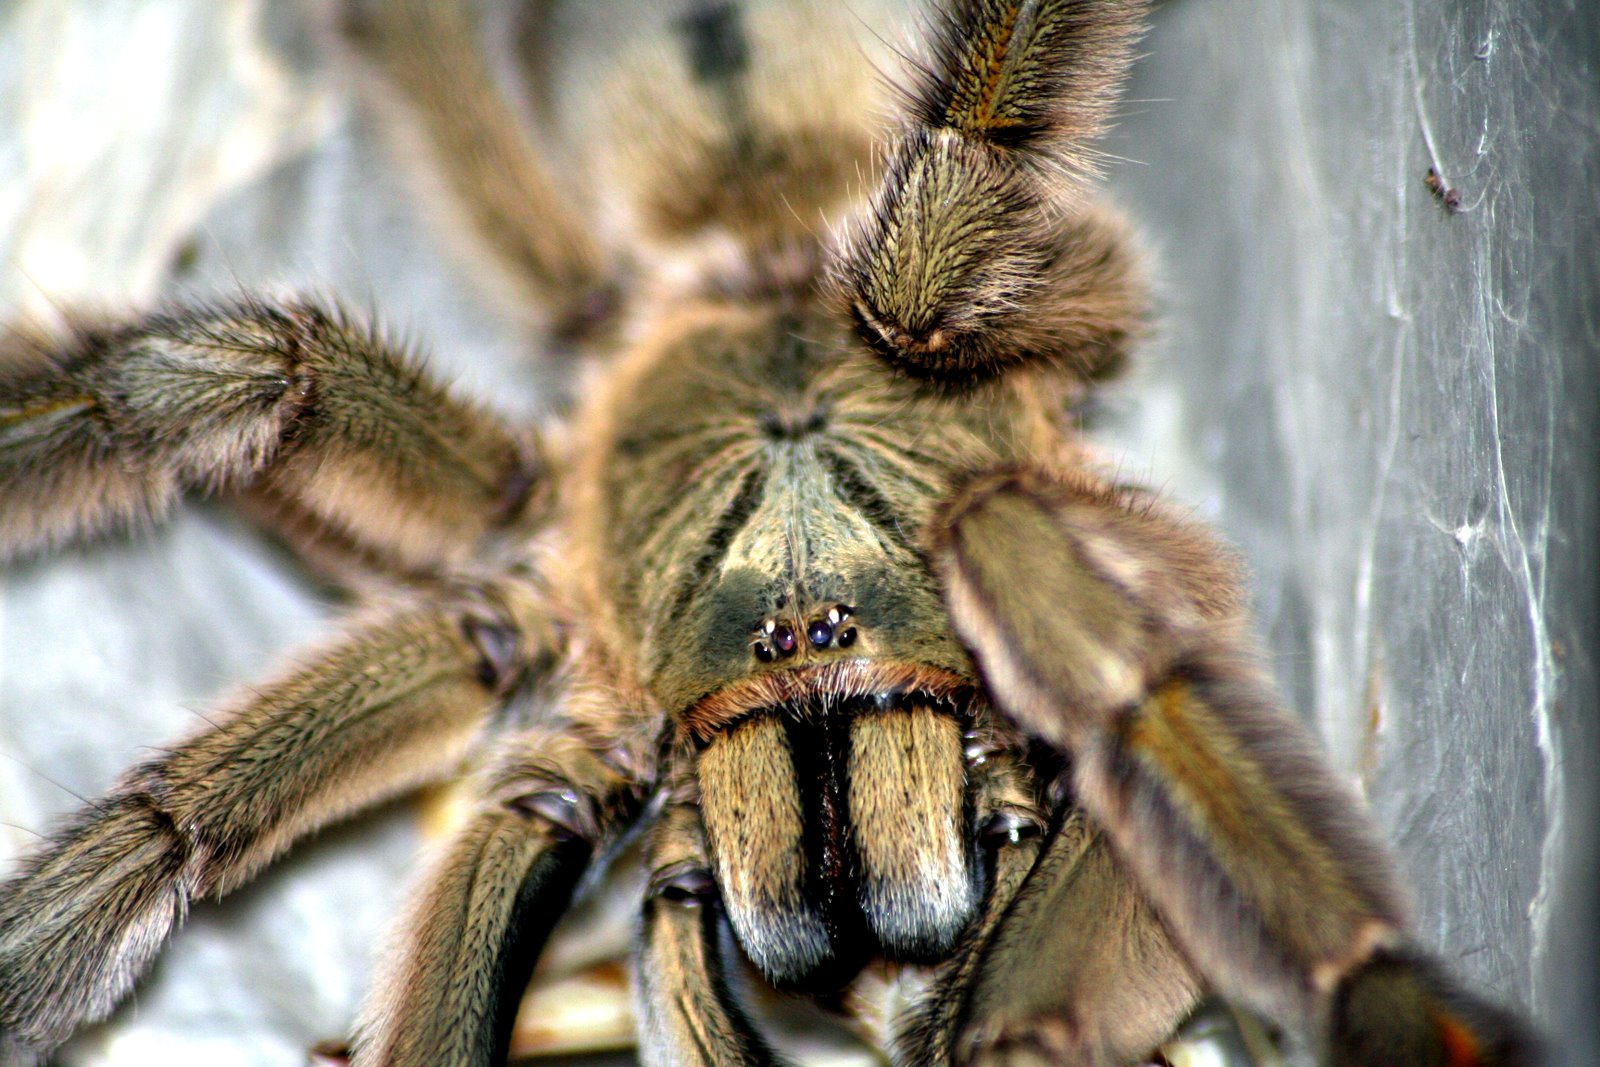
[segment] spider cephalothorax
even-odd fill
[[[504,1058],[512,1012],[544,940],[589,871],[639,827],[648,877],[635,964],[643,1058],[657,1064],[772,1062],[777,1056],[727,970],[736,951],[768,985],[838,1003],[863,974],[904,987],[906,1003],[881,1036],[898,1063],[1143,1063],[1211,990],[1323,1035],[1338,1064],[1511,1064],[1532,1058],[1516,1022],[1461,992],[1410,946],[1389,861],[1357,808],[1254,668],[1232,559],[1208,535],[1100,472],[1072,430],[1067,408],[1120,366],[1144,306],[1137,261],[1120,222],[1087,202],[1094,155],[1144,14],[1132,0],[951,0],[931,13],[885,144],[875,149],[860,101],[871,78],[847,58],[818,66],[794,30],[708,3],[681,20],[675,48],[618,95],[622,115],[661,106],[648,129],[624,134],[598,169],[609,180],[608,227],[591,229],[506,113],[459,9],[431,4],[351,5],[348,40],[411,108],[488,245],[549,308],[558,343],[602,362],[561,430],[517,430],[436,385],[373,330],[311,300],[198,305],[49,338],[15,334],[0,383],[0,541],[15,553],[159,513],[191,487],[225,489],[336,576],[378,572],[412,589],[399,603],[375,606],[309,664],[244,695],[209,729],[142,765],[37,853],[0,899],[0,1043],[13,1055],[48,1049],[123,997],[194,900],[234,889],[305,832],[376,800],[474,765],[478,803],[425,877],[356,1032],[358,1064],[491,1063]]]

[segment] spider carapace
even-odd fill
[[[756,311],[708,306],[688,312],[618,373],[598,407],[615,431],[593,435],[596,476],[577,483],[597,487],[596,526],[578,537],[606,554],[591,573],[613,577],[596,602],[613,605],[636,651],[642,679],[690,746],[715,870],[740,941],[766,976],[785,984],[834,983],[880,948],[899,958],[936,959],[948,954],[981,898],[963,749],[975,756],[976,678],[970,658],[950,630],[938,582],[918,542],[957,475],[975,467],[1020,463],[1056,436],[1043,403],[1007,389],[954,401],[891,373],[836,317],[784,308]]]

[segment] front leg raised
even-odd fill
[[[1215,987],[1281,1019],[1330,1033],[1330,1058],[1339,1065],[1461,1067],[1535,1062],[1532,1044],[1512,1017],[1461,992],[1410,946],[1392,865],[1353,796],[1335,779],[1302,726],[1282,709],[1252,663],[1231,565],[1204,534],[1162,516],[1153,503],[1091,482],[1018,471],[977,478],[951,503],[935,536],[935,559],[947,583],[953,623],[977,659],[994,700],[1020,727],[1070,755],[1076,793],[1199,969]]]

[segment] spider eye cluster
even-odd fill
[[[831,648],[848,649],[855,644],[859,636],[858,627],[852,624],[856,608],[839,602],[822,612],[804,619],[770,616],[755,627],[751,648],[757,660],[762,663],[791,658],[808,646],[817,653]]]

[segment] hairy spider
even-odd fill
[[[1324,1038],[1335,1063],[1519,1063],[1532,1056],[1516,1022],[1462,992],[1410,944],[1387,860],[1361,815],[1254,669],[1229,555],[1144,492],[1112,483],[1070,429],[1068,409],[1120,366],[1143,313],[1143,286],[1122,224],[1087,199],[1100,135],[1141,25],[1138,2],[973,2],[935,11],[881,153],[846,56],[803,77],[768,64],[773,47],[730,5],[705,5],[680,23],[677,81],[650,81],[659,110],[605,161],[604,227],[594,225],[508,117],[458,11],[419,3],[351,13],[349,37],[412,110],[472,222],[545,307],[558,345],[602,361],[563,429],[514,428],[444,389],[371,328],[318,300],[241,299],[10,339],[0,397],[0,544],[15,554],[164,513],[186,489],[224,490],[332,575],[404,584],[303,665],[242,696],[206,730],[140,766],[39,851],[0,899],[0,1030],[12,1056],[48,1049],[125,996],[193,900],[225,894],[314,827],[472,764],[480,803],[429,871],[357,1028],[357,1063],[494,1062],[504,1057],[510,1016],[541,943],[584,879],[637,827],[649,872],[635,974],[644,1059],[661,1063],[762,1063],[776,1058],[728,971],[740,956],[772,986],[849,1003],[849,992],[888,982],[906,1006],[887,1028],[897,1062],[1143,1062],[1212,989]]]

